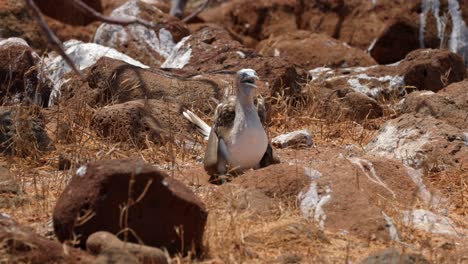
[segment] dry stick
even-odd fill
[[[211,4],[212,0],[206,0],[204,4],[201,5],[198,9],[193,12],[188,16],[181,20],[184,22],[187,22],[194,18],[195,17],[199,14]],[[78,1],[80,0],[76,0]]]
[[[42,13],[33,0],[26,0],[27,6],[31,9],[33,17],[46,35],[48,41],[52,48],[62,56],[66,62],[79,77],[84,80],[84,77],[72,60],[66,53],[61,42],[55,34],[51,30],[43,17]]]
[[[44,18],[42,13],[33,0],[26,0],[26,4],[32,11],[34,18],[46,35],[49,43],[55,51],[59,53],[66,62],[79,77],[84,80],[85,79],[83,75],[76,66],[72,59],[67,55],[63,47],[62,43],[50,28]],[[133,24],[137,24],[157,30],[159,26],[151,22],[138,18],[130,18],[118,19],[110,17],[107,17],[96,11],[80,0],[67,0],[69,1],[73,1],[79,9],[88,14],[97,20],[105,23],[118,25],[123,26],[127,26]]]
[[[100,13],[96,11],[80,0],[70,0],[75,3],[78,8],[91,16],[95,19],[97,20],[105,23],[118,25],[122,26],[126,26],[134,24],[138,24],[147,27],[152,28],[156,27],[156,24],[139,18],[118,18],[120,19],[105,16]]]

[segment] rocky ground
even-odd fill
[[[468,81],[466,68],[468,56],[468,0],[368,1],[231,0],[214,2],[188,24],[168,15],[169,0],[122,0],[84,1],[106,14],[116,18],[138,17],[155,23],[154,29],[135,24],[124,27],[99,22],[66,6],[58,6],[50,1],[36,1],[47,16],[46,21],[63,42],[66,52],[82,72],[83,78],[76,75],[60,56],[50,50],[45,36],[22,1],[0,0],[0,263],[422,263],[468,263]],[[251,170],[220,185],[210,183],[201,163],[206,143],[181,113],[187,108],[211,124],[216,103],[232,90],[234,73],[243,68],[254,68],[261,78],[258,93],[267,100],[268,134],[281,163],[257,170]],[[188,6],[187,15],[201,3],[193,0]]]

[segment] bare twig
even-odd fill
[[[182,20],[183,22],[187,22],[194,18],[195,17],[199,14],[211,4],[212,0],[206,0],[199,8],[183,19]]]
[[[48,41],[52,48],[62,56],[66,62],[72,69],[80,78],[84,79],[84,77],[72,60],[66,53],[61,42],[56,35],[52,32],[44,18],[42,13],[33,0],[26,0],[27,6],[31,9],[33,17],[46,35]]]
[[[46,35],[49,43],[53,49],[60,54],[65,61],[80,78],[84,79],[84,77],[80,71],[71,58],[67,55],[62,43],[50,28],[44,18],[42,13],[33,0],[26,0],[26,4],[32,11],[34,18],[41,28]],[[156,30],[160,29],[160,25],[138,18],[117,18],[107,17],[98,12],[80,0],[64,0],[67,1],[73,1],[76,7],[88,14],[97,20],[105,23],[118,25],[122,26],[126,26],[134,24],[138,24]]]
[[[80,0],[70,0],[75,3],[78,8],[91,16],[95,19],[102,22],[115,25],[126,26],[134,24],[138,24],[149,28],[156,28],[158,25],[154,23],[138,18],[118,18],[108,17],[103,15],[92,8]]]

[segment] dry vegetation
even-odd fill
[[[199,260],[188,257],[177,256],[173,259],[174,263],[202,262],[207,263],[270,263],[274,261],[278,263],[346,263],[350,260],[354,263],[372,252],[391,246],[407,251],[423,252],[430,259],[436,262],[447,262],[449,251],[442,251],[443,246],[450,247],[454,242],[444,238],[435,238],[407,228],[397,220],[396,224],[401,231],[401,238],[417,246],[411,247],[395,242],[387,244],[375,240],[363,241],[352,236],[319,231],[312,220],[305,219],[301,216],[294,199],[277,199],[270,210],[261,210],[252,205],[246,193],[232,188],[220,195],[212,186],[202,186],[192,185],[191,187],[208,206],[209,216],[205,237],[206,251],[204,260]],[[199,166],[195,159],[201,156],[204,147],[187,149],[170,142],[159,146],[147,140],[145,149],[126,143],[114,143],[99,137],[90,128],[90,120],[93,110],[84,106],[60,104],[56,107],[42,111],[47,124],[47,131],[55,143],[55,150],[44,154],[34,152],[33,155],[0,156],[0,163],[6,164],[14,174],[23,191],[21,201],[1,210],[23,224],[34,227],[38,233],[52,237],[50,221],[55,202],[78,166],[86,162],[107,159],[136,158],[156,164],[173,174],[186,165]],[[273,103],[269,137],[292,130],[307,128],[314,134],[315,144],[322,146],[340,146],[346,144],[354,144],[362,147],[375,135],[381,125],[395,113],[389,106],[384,117],[377,120],[366,120],[360,124],[352,121],[338,121],[316,117],[322,103],[314,99],[312,90],[305,84],[305,94],[302,100],[293,102],[284,97],[273,98]],[[468,215],[466,200],[468,196],[467,172],[454,170],[440,175],[429,173],[428,181],[435,186],[439,187],[452,202],[457,204],[457,212],[459,221]],[[30,142],[17,132],[15,139],[18,153],[32,152]],[[60,157],[67,157],[71,162],[71,170],[57,171]]]

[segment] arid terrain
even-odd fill
[[[46,21],[63,45],[63,49],[81,74],[74,72],[47,38],[30,7],[22,0],[0,0],[0,263],[388,263],[468,263],[468,1],[464,0],[214,0],[194,18],[184,21],[169,15],[170,0],[120,0],[84,1],[105,15],[118,20],[139,20],[124,26],[78,12],[61,1],[36,0]],[[257,93],[266,100],[267,133],[280,163],[228,177],[220,184],[213,184],[202,163],[207,142],[181,113],[190,109],[211,126],[216,105],[226,96],[235,92],[235,73],[244,68],[253,68],[260,76]],[[108,231],[119,239],[92,240],[97,231]],[[184,18],[205,2],[198,0],[188,2]]]

